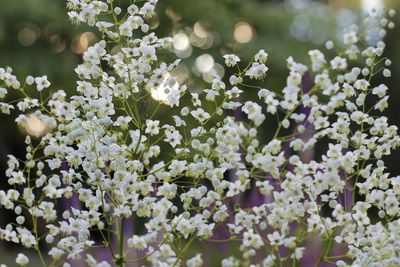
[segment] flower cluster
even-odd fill
[[[324,243],[321,255],[315,264],[334,261],[339,266],[398,266],[400,259],[400,176],[394,177],[386,171],[384,157],[400,146],[398,131],[381,113],[387,106],[387,86],[373,83],[376,75],[390,76],[390,60],[384,57],[385,42],[371,42],[368,34],[373,28],[383,39],[387,28],[394,27],[384,12],[376,12],[366,19],[364,30],[354,26],[347,30],[337,48],[341,55],[315,50],[309,52],[311,68],[289,57],[287,61],[289,72],[285,86],[281,92],[258,87],[258,100],[246,99],[245,90],[255,90],[251,80],[264,80],[268,75],[268,54],[261,49],[244,69],[240,66],[241,59],[236,55],[224,55],[226,66],[235,72],[226,82],[214,72],[211,84],[200,93],[192,93],[170,73],[180,62],[165,63],[161,60],[160,53],[171,46],[171,38],[158,38],[145,22],[155,14],[156,0],[140,1],[124,1],[124,6],[116,6],[120,1],[68,0],[69,16],[73,23],[86,23],[97,28],[103,35],[102,39],[83,54],[83,62],[75,70],[79,77],[74,95],[69,98],[63,90],[49,92],[52,87],[46,76],[38,77],[28,76],[22,84],[9,68],[0,68],[0,99],[4,99],[11,90],[20,93],[24,99],[17,102],[0,102],[1,113],[9,114],[14,110],[18,111],[17,124],[23,124],[32,116],[46,124],[49,131],[39,139],[26,138],[26,157],[20,160],[10,154],[6,174],[10,188],[0,191],[0,207],[16,213],[15,221],[0,229],[0,239],[36,250],[44,266],[73,266],[75,261],[84,258],[89,266],[130,266],[129,262],[141,261],[153,266],[202,266],[206,261],[206,251],[201,250],[201,243],[214,241],[240,244],[229,257],[219,259],[221,266],[280,266],[290,262],[295,267],[308,252],[307,240],[319,238]],[[279,121],[274,133],[269,139],[261,138],[261,128],[275,119]],[[310,159],[303,155],[318,145],[328,143],[320,158]],[[143,226],[127,236],[126,225],[132,219],[143,221]],[[100,261],[95,255],[99,246],[110,250],[111,259]],[[15,260],[18,265],[27,266],[29,258],[20,252]],[[303,81],[304,76],[313,77],[313,86],[307,88]],[[50,95],[45,101],[35,98],[36,91]],[[342,255],[333,255],[333,245],[342,247]],[[222,231],[226,233],[224,239],[216,239]],[[326,48],[333,49],[334,43],[329,41]],[[233,113],[243,113],[243,117],[235,117]],[[161,116],[167,108],[169,117]],[[249,194],[257,196],[246,200]]]

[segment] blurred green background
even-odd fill
[[[195,91],[204,86],[204,80],[209,80],[209,70],[214,68],[227,79],[231,75],[223,67],[222,54],[235,52],[241,56],[243,62],[249,61],[254,53],[263,48],[270,54],[268,66],[270,70],[264,86],[275,91],[281,90],[285,83],[287,74],[286,65],[286,58],[291,55],[299,62],[309,63],[307,51],[316,48],[323,49],[325,41],[329,39],[336,40],[340,35],[343,28],[361,21],[362,13],[374,7],[395,8],[399,13],[395,18],[396,24],[400,26],[400,0],[327,0],[323,1],[297,0],[280,1],[276,0],[161,0],[158,6],[158,13],[149,23],[154,31],[161,36],[170,35],[174,36],[174,49],[170,52],[183,59],[183,63],[176,73],[181,81],[189,84],[190,90]],[[74,91],[76,78],[74,69],[81,61],[81,55],[89,46],[98,40],[98,33],[83,25],[74,26],[67,20],[65,0],[0,0],[0,66],[10,66],[22,81],[28,74],[37,75],[48,75],[54,89],[64,89],[70,93]],[[390,108],[385,112],[392,124],[400,125],[399,107],[400,97],[400,74],[400,27],[389,32],[386,38],[387,48],[386,56],[392,59],[392,78],[386,82],[390,89]],[[18,129],[10,117],[0,116],[0,171],[4,174],[6,155],[10,153],[21,155],[25,154],[23,140],[27,130],[33,135],[40,134],[40,124],[30,129]],[[389,171],[394,174],[400,172],[400,153],[395,153],[388,158]],[[2,228],[8,219],[3,215],[0,221]],[[6,182],[3,178],[0,186],[5,186]],[[2,250],[6,249],[7,244],[2,244]]]

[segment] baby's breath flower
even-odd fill
[[[229,67],[233,67],[234,66],[239,62],[240,62],[240,58],[238,56],[231,54],[227,55],[225,55],[223,56],[225,60],[225,65]]]
[[[391,71],[388,69],[384,69],[383,72],[383,76],[389,78],[387,77],[391,77]]]
[[[26,266],[29,262],[28,256],[27,258],[24,254],[20,253],[17,255],[16,262],[17,264],[21,266]]]
[[[35,79],[36,87],[38,91],[42,91],[43,89],[47,88],[51,85],[49,81],[47,80],[47,76],[45,75],[41,77],[36,77]]]
[[[49,255],[54,265],[70,266],[69,261],[84,257],[89,266],[123,266],[138,250],[144,265],[201,267],[209,253],[196,244],[209,241],[233,242],[238,245],[237,251],[221,261],[221,266],[281,266],[298,262],[308,253],[310,238],[325,240],[327,245],[319,259],[335,260],[328,248],[339,242],[347,254],[335,263],[339,266],[380,266],[394,266],[399,262],[398,249],[400,176],[393,176],[387,171],[385,157],[400,147],[398,127],[390,124],[389,119],[381,114],[388,106],[388,86],[377,83],[375,76],[382,65],[391,66],[391,61],[383,56],[386,46],[382,38],[371,45],[370,32],[382,37],[394,25],[383,11],[374,11],[365,21],[363,27],[352,26],[343,33],[344,46],[335,47],[332,40],[324,45],[334,54],[329,56],[316,49],[309,51],[311,67],[298,62],[291,56],[287,59],[288,75],[282,90],[264,89],[262,81],[267,75],[267,53],[260,49],[244,70],[239,66],[240,58],[235,55],[224,55],[225,64],[236,72],[226,80],[211,71],[211,82],[205,88],[189,94],[187,86],[173,75],[180,61],[163,62],[160,52],[172,46],[172,37],[159,38],[146,23],[155,15],[157,0],[146,0],[119,6],[113,1],[68,0],[69,16],[73,23],[84,23],[96,27],[103,34],[101,40],[84,51],[82,62],[75,70],[79,78],[72,97],[62,90],[48,94],[46,102],[29,95],[26,86],[34,86],[40,92],[51,86],[45,75],[40,77],[27,76],[23,87],[10,67],[0,69],[0,100],[7,99],[9,89],[23,95],[17,102],[0,102],[0,112],[8,114],[17,107],[19,115],[14,121],[36,138],[25,137],[26,152],[21,159],[8,155],[5,176],[10,188],[0,191],[0,207],[15,213],[15,218],[0,229],[0,239]],[[98,247],[109,249],[113,257],[100,263],[91,254]],[[20,266],[29,265],[29,259],[20,252],[15,261]],[[256,99],[248,99],[251,94],[242,94],[255,87],[259,88]],[[262,125],[272,128],[269,139],[263,135]],[[220,229],[226,229],[226,240],[218,240]],[[383,67],[383,76],[390,77],[391,71]],[[313,157],[311,151],[317,146],[319,157]],[[305,81],[308,76],[313,77],[310,87]],[[32,134],[32,128],[40,130],[41,134]],[[131,225],[143,224],[132,230]],[[284,255],[279,255],[283,247],[286,251]],[[256,87],[251,79],[259,80]],[[45,265],[49,259],[42,257]]]

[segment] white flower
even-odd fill
[[[141,45],[140,49],[142,54],[142,56],[145,60],[146,61],[152,61],[157,60],[156,51],[156,50],[153,46],[147,45]],[[170,85],[171,89],[176,82],[173,78],[172,78],[168,81],[173,85],[171,87]]]
[[[146,120],[146,126],[145,133],[152,135],[156,135],[159,134],[159,127],[160,121],[156,120],[155,121],[151,120]]]
[[[310,50],[311,69],[290,57],[286,60],[289,72],[280,91],[264,89],[262,81],[249,85],[247,79],[262,80],[266,75],[268,54],[263,50],[259,51],[245,69],[240,68],[238,55],[224,55],[225,65],[234,68],[227,85],[216,71],[210,72],[207,89],[188,89],[181,76],[172,77],[173,73],[181,72],[179,61],[169,62],[161,60],[160,53],[173,45],[172,37],[159,38],[146,23],[155,13],[157,0],[137,1],[129,6],[112,5],[112,1],[68,0],[69,16],[74,23],[84,22],[102,32],[101,40],[86,50],[76,70],[79,79],[75,90],[70,97],[62,90],[35,98],[31,96],[7,103],[0,102],[1,112],[7,114],[16,107],[19,113],[14,121],[22,127],[35,127],[28,119],[35,116],[49,128],[45,135],[36,140],[25,138],[26,152],[18,158],[9,155],[4,175],[10,186],[0,192],[0,208],[15,213],[14,219],[0,229],[0,239],[34,249],[38,241],[31,223],[33,218],[39,219],[39,238],[48,242],[48,254],[56,265],[71,266],[65,260],[77,260],[85,253],[88,266],[107,267],[117,263],[117,257],[99,263],[88,253],[100,245],[92,241],[91,231],[99,231],[118,236],[120,222],[132,223],[132,217],[145,224],[131,233],[124,254],[128,255],[136,250],[145,256],[142,265],[166,267],[173,265],[196,267],[204,264],[200,252],[201,247],[187,243],[219,238],[218,231],[228,229],[223,238],[230,246],[239,239],[236,258],[229,256],[220,263],[222,267],[255,266],[277,266],[279,260],[295,261],[301,259],[311,238],[322,239],[329,237],[346,249],[345,262],[337,262],[342,266],[361,266],[367,262],[372,266],[396,266],[399,261],[398,249],[400,176],[392,177],[386,165],[385,156],[395,153],[400,144],[397,127],[389,123],[390,119],[380,114],[388,105],[388,86],[377,84],[370,76],[376,74],[375,65],[383,65],[383,75],[389,77],[391,61],[384,57],[386,44],[381,40],[369,40],[371,30],[382,37],[395,25],[382,10],[365,19],[364,27],[351,26],[344,34],[344,45],[330,51],[332,60],[328,61],[320,50]],[[0,68],[0,99],[6,98],[7,90],[14,88],[16,94],[25,94],[25,86],[34,85],[40,91],[50,86],[46,76],[34,78],[28,75],[22,88],[11,67]],[[16,264],[28,265],[30,260],[24,255],[19,253]],[[253,87],[259,88],[258,99],[252,100],[252,93],[242,95]],[[288,252],[280,258],[274,253],[283,246]],[[359,195],[352,202],[342,200],[355,192]],[[312,235],[303,235],[301,241],[296,234],[303,229]],[[333,42],[326,42],[326,48],[333,49]],[[307,76],[314,77],[314,81],[307,82]],[[377,211],[372,221],[370,211]],[[107,21],[110,16],[118,23]],[[312,154],[318,147],[318,157]],[[268,120],[265,112],[273,114]]]
[[[239,76],[232,75],[231,77],[230,75],[229,81],[231,85],[236,85],[242,83],[243,81],[242,77],[237,77]]]
[[[245,75],[250,77],[252,79],[261,79],[265,77],[268,70],[268,67],[264,65],[266,64],[261,64],[256,62],[255,61],[247,71],[246,71]]]
[[[384,110],[388,107],[388,100],[389,96],[384,96],[386,97],[383,97],[380,101],[375,104],[374,108],[375,110],[377,109],[382,112]]]
[[[255,102],[247,101],[242,108],[242,111],[248,115],[248,118],[254,122],[256,126],[260,126],[265,119],[265,116],[262,112],[261,106],[260,106],[256,103]]]
[[[189,267],[201,267],[203,264],[203,260],[201,258],[202,255],[201,254],[197,254],[197,255],[188,260],[187,259],[186,266]]]
[[[272,234],[268,234],[267,237],[269,241],[270,241],[272,246],[278,246],[283,244],[283,235],[282,237],[278,231],[274,231]]]
[[[345,33],[343,37],[344,38],[344,42],[346,45],[350,45],[354,44],[358,42],[357,33],[358,32],[352,31],[351,32]]]
[[[381,84],[380,85],[376,87],[372,90],[372,94],[376,95],[380,98],[384,97],[385,96],[388,89],[387,85]]]
[[[391,71],[388,69],[384,69],[383,72],[383,76],[386,77],[391,77]]]
[[[173,117],[175,122],[175,126],[177,127],[186,126],[186,122],[182,119],[181,118],[181,117],[174,115]]]
[[[202,109],[203,108],[199,108],[190,112],[192,116],[198,120],[198,121],[202,123],[209,119],[210,118],[210,114],[209,114]]]
[[[220,96],[219,95],[218,91],[207,89],[204,90],[204,91],[206,94],[206,100],[210,101],[214,101],[216,96]]]
[[[0,87],[0,99],[2,99],[6,96],[7,92],[8,91],[4,88]]]
[[[16,222],[21,225],[22,224],[25,222],[25,217],[23,216],[19,216],[16,218]]]
[[[32,85],[35,81],[35,78],[33,76],[29,75],[28,77],[27,75],[26,82],[28,85]]]
[[[264,243],[260,235],[257,234],[252,230],[245,232],[243,236],[243,245],[245,245],[247,247],[251,247],[257,249],[264,245]]]
[[[226,87],[224,82],[223,82],[218,78],[219,79],[214,79],[212,82],[212,89],[215,90],[224,90]]]
[[[128,129],[129,125],[129,124],[132,120],[132,117],[128,116],[120,116],[116,119],[118,120],[114,122],[114,126],[122,127],[120,128],[124,130]]]
[[[308,53],[311,59],[312,63],[312,67],[313,71],[319,71],[326,63],[325,57],[323,53],[321,51],[317,50],[312,50],[308,52]]]
[[[165,134],[166,138],[163,140],[169,143],[172,147],[174,147],[180,144],[181,142],[182,137],[178,131],[172,130],[167,130],[169,129],[165,130]]]
[[[21,266],[26,266],[29,262],[28,256],[27,258],[24,254],[20,253],[17,255],[16,262],[17,264]]]
[[[129,238],[127,242],[128,246],[134,248],[138,250],[143,250],[147,248],[147,244],[145,238],[140,236],[135,235],[131,238]]]
[[[325,47],[329,50],[333,49],[334,48],[334,44],[333,41],[329,41],[331,40],[327,41],[325,44]]]
[[[291,257],[291,258],[295,258],[296,260],[300,260],[303,256],[305,248],[306,247],[299,247],[297,248],[296,248],[292,256]]]
[[[359,79],[361,80],[357,80],[354,84],[354,88],[356,88],[356,89],[364,91],[368,89],[370,85],[370,84],[367,80],[363,79]]]
[[[51,83],[47,80],[47,76],[46,75],[41,77],[37,77],[33,80],[35,80],[37,90],[40,91],[41,91],[46,88],[50,87]]]
[[[266,53],[264,49],[262,49],[255,55],[254,59],[260,63],[265,63],[267,61],[268,57],[268,53]]]
[[[344,58],[338,56],[331,60],[330,63],[333,70],[343,70],[347,68],[347,60]]]
[[[278,101],[275,97],[275,93],[272,92],[266,89],[260,89],[260,91],[258,93],[259,99],[264,98],[265,105],[266,103],[267,105],[267,112],[274,114],[277,112],[277,108],[279,105],[279,99]]]
[[[226,55],[222,56],[224,57],[226,66],[231,67],[235,66],[239,61],[240,63],[240,58],[238,56],[231,54]]]

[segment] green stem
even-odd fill
[[[327,241],[325,242],[322,253],[319,259],[315,264],[314,267],[317,267],[321,263],[327,259],[326,257],[328,256],[332,246],[333,242],[333,237],[331,236],[329,236]]]
[[[40,259],[41,263],[43,267],[47,267],[47,265],[40,250],[39,246],[39,242],[37,226],[37,221],[36,217],[33,217],[33,225],[35,237],[36,240],[35,249],[37,252]]]
[[[122,217],[120,221],[119,238],[119,254],[116,260],[116,263],[118,267],[125,267],[126,260],[124,254],[124,227],[125,219],[123,218]]]
[[[180,263],[180,261],[184,256],[184,255],[191,245],[195,239],[195,236],[192,236],[187,243],[184,248],[183,248],[179,254],[179,255],[173,266],[173,267]]]

